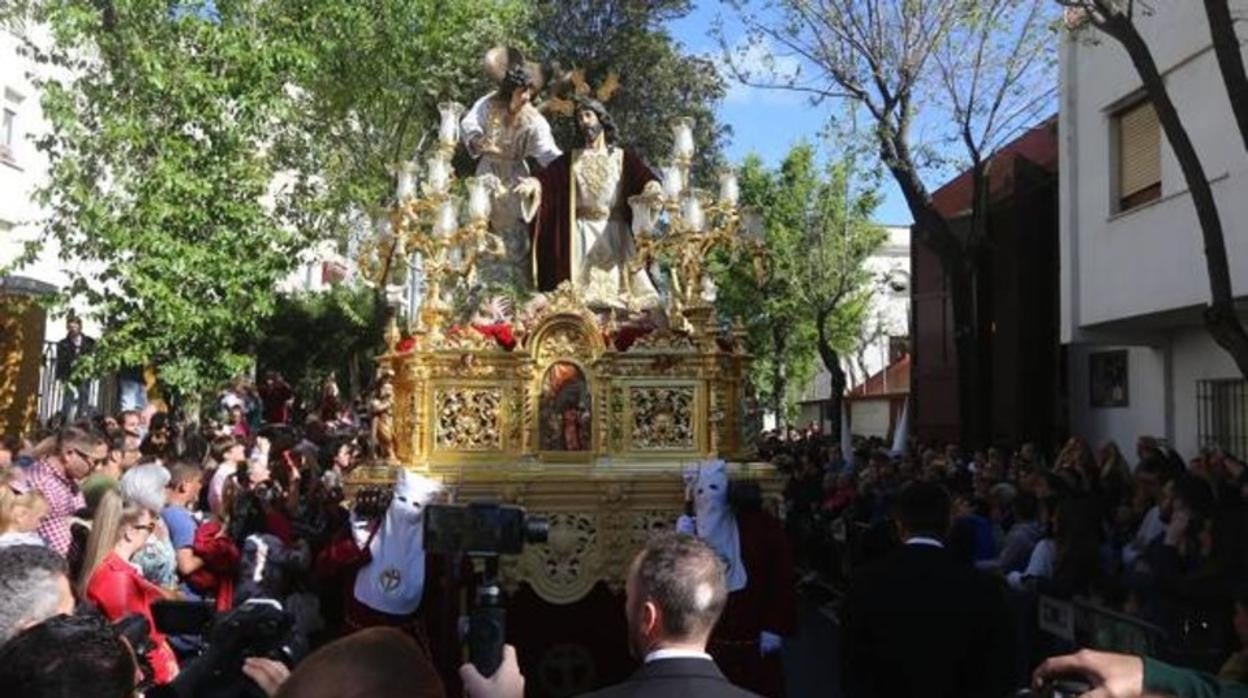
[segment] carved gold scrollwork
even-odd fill
[[[502,403],[502,391],[496,388],[456,388],[438,391],[435,395],[436,430],[435,447],[439,450],[482,451],[495,451],[502,448],[502,433],[500,425],[500,407]]]
[[[542,338],[537,357],[539,364],[544,365],[555,360],[576,358],[584,360],[592,357],[592,352],[583,332],[577,328],[566,326],[554,329]]]
[[[556,513],[549,516],[549,535],[547,543],[527,545],[515,570],[520,580],[527,582],[540,597],[549,602],[559,604],[573,603],[584,597],[601,578],[601,567],[599,554],[602,549],[598,539],[597,515],[584,513]]]
[[[632,406],[631,442],[635,450],[692,450],[695,446],[694,413],[695,391],[693,387],[631,387],[630,392],[630,402]]]

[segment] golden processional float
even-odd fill
[[[465,179],[462,196],[453,196],[451,159],[458,139],[459,104],[443,104],[438,147],[427,160],[423,182],[417,182],[418,168],[411,162],[397,166],[397,204],[382,213],[359,258],[362,272],[376,274],[387,254],[419,252],[425,275],[421,309],[404,334],[393,319],[386,330],[387,352],[378,358],[379,387],[373,399],[378,462],[356,470],[351,486],[385,485],[400,466],[441,480],[455,501],[494,501],[519,505],[549,520],[548,542],[528,545],[520,558],[502,560],[503,584],[510,589],[526,582],[541,599],[554,604],[576,603],[600,581],[619,592],[631,557],[652,531],[671,527],[684,508],[683,465],[714,456],[728,461],[735,477],[758,480],[769,503],[778,500],[779,482],[771,465],[751,461],[754,451],[745,381],[750,363],[741,322],[722,332],[712,303],[714,290],[705,265],[715,248],[752,255],[756,275],[764,274],[761,214],[738,207],[738,184],[734,171],[721,172],[718,201],[688,185],[693,152],[692,119],[675,120],[673,163],[662,168],[662,188],[629,198],[636,251],[631,272],[662,261],[670,277],[660,325],[639,333],[614,313],[594,312],[569,282],[530,301],[506,328],[506,343],[493,333],[451,324],[451,290],[473,284],[479,262],[502,253],[505,245],[489,228],[491,201],[500,188],[489,176]]]

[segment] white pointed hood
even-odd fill
[[[425,577],[425,553],[423,547],[423,518],[424,508],[441,488],[437,481],[399,469],[393,498],[387,510],[380,529],[370,543],[371,560],[357,572],[354,588],[355,599],[372,609],[394,615],[407,615],[416,611],[422,600]]]
[[[726,564],[727,589],[730,593],[744,588],[748,582],[747,574],[741,555],[738,524],[728,502],[728,478],[726,462],[716,459],[685,467],[684,478],[694,500],[696,535],[717,551]]]

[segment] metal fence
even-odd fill
[[[1198,439],[1202,447],[1220,447],[1240,458],[1248,457],[1248,380],[1240,379],[1197,380],[1198,426]]]
[[[66,391],[64,383],[56,378],[57,342],[45,342],[42,354],[38,387],[38,418],[41,423],[45,424],[62,411]],[[93,379],[88,382],[88,396],[86,402],[86,411],[91,415],[116,412],[119,404],[116,378],[108,377],[100,379]]]

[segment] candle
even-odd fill
[[[672,164],[661,167],[662,187],[664,197],[669,201],[678,201],[684,188],[683,175],[680,167],[674,164]]]
[[[438,134],[439,144],[446,148],[454,148],[459,139],[459,120],[465,108],[460,104],[455,102],[439,103],[438,107],[441,117]]]
[[[730,168],[721,171],[719,178],[720,189],[719,198],[721,204],[731,207],[735,207],[738,203],[739,199],[739,185],[736,171]]]
[[[498,181],[493,176],[488,174],[480,177],[471,177],[466,180],[468,195],[467,207],[469,220],[475,223],[485,222],[489,217],[491,212],[491,180]]]
[[[689,117],[681,117],[674,120],[671,125],[674,137],[673,146],[673,157],[678,160],[687,161],[693,157],[695,150],[692,130],[694,123],[693,119]]]
[[[705,216],[703,208],[703,201],[705,197],[705,192],[699,189],[692,189],[684,200],[682,208],[682,214],[686,227],[693,232],[701,232],[705,226]]]
[[[426,181],[429,193],[443,193],[449,188],[451,170],[449,161],[441,155],[435,153],[426,160]]]
[[[400,163],[395,170],[397,176],[396,195],[396,199],[401,202],[409,198],[413,195],[415,187],[415,179],[416,167],[414,162],[409,161]]]
[[[449,237],[458,229],[458,223],[454,203],[449,197],[441,203],[433,227],[433,233],[435,237],[444,238]]]
[[[644,235],[652,232],[655,224],[654,211],[654,203],[649,196],[642,195],[629,196],[628,202],[632,213],[632,229],[635,235]]]

